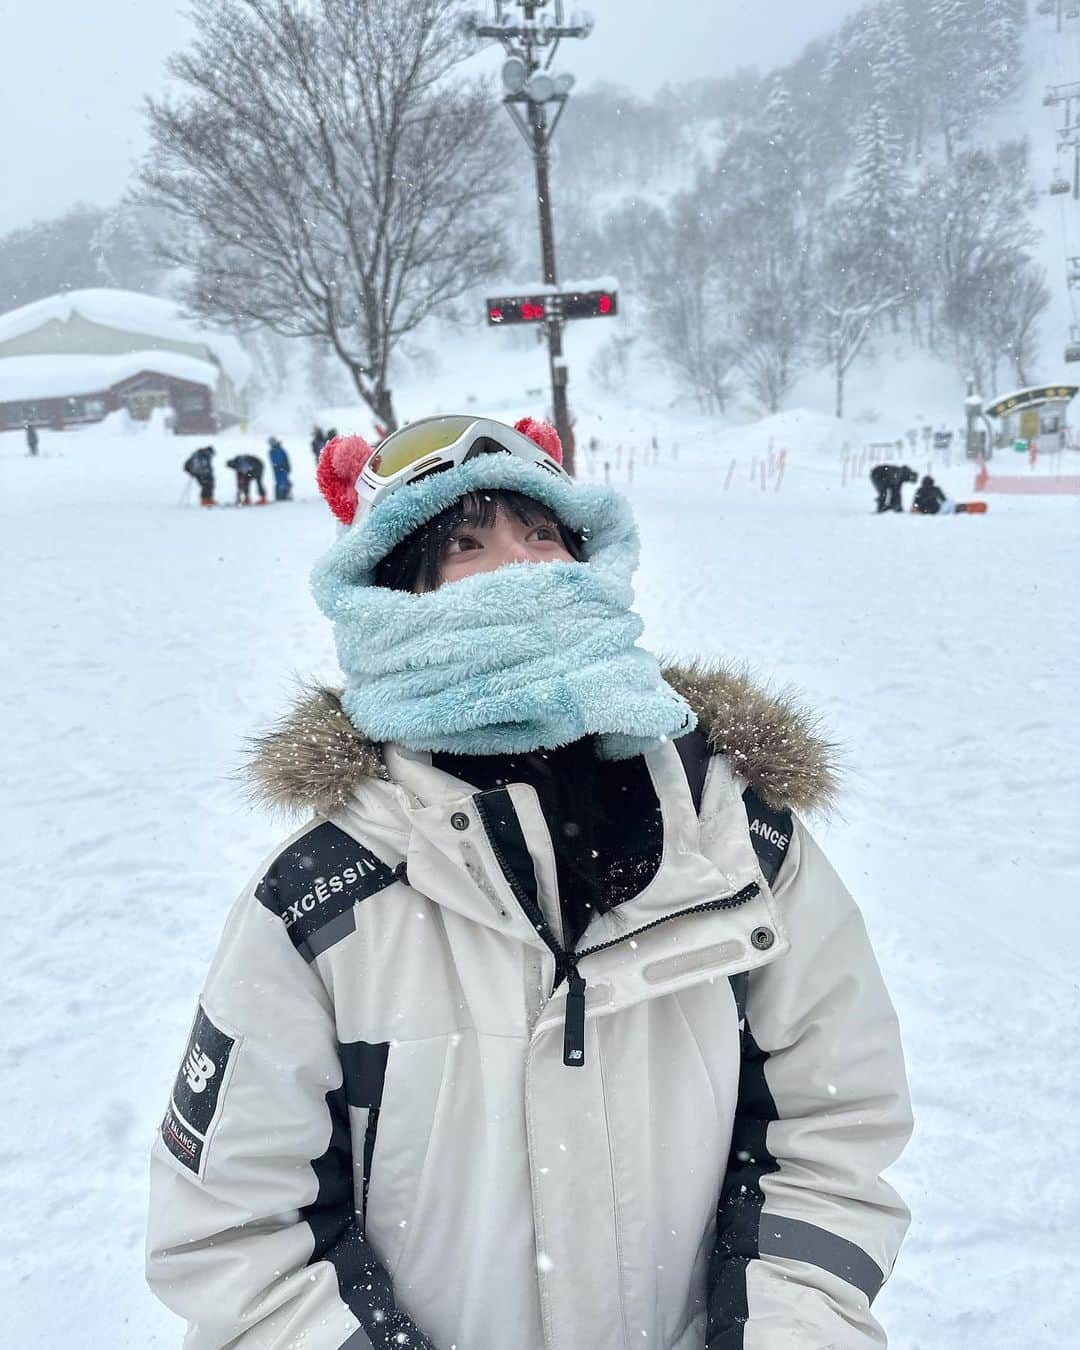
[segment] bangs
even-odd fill
[[[500,508],[528,527],[543,522],[558,527],[560,523],[554,512],[533,499],[515,491],[507,490],[480,491],[469,492],[437,519],[435,523],[446,519],[451,522],[450,531],[465,526],[488,529],[494,525]]]
[[[566,550],[575,561],[584,561],[583,536],[565,527],[554,511],[527,495],[511,489],[478,489],[468,493],[399,543],[375,568],[375,584],[389,589],[414,590],[419,583],[426,592],[438,589],[443,551],[455,532],[463,527],[485,529],[493,528],[500,508],[526,527],[547,523],[557,530]]]

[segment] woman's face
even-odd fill
[[[477,573],[494,571],[507,563],[530,563],[574,560],[563,544],[557,524],[550,520],[540,520],[528,525],[500,506],[490,525],[463,523],[453,532],[443,549],[439,569],[439,586]]]

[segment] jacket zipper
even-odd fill
[[[753,899],[761,891],[757,882],[751,883],[734,894],[668,914],[607,942],[594,945],[581,951],[567,952],[558,941],[538,905],[534,906],[524,891],[497,844],[485,827],[485,832],[500,869],[521,909],[554,956],[556,964],[552,995],[565,974],[567,981],[566,1008],[564,1018],[563,1062],[566,1067],[583,1067],[585,1062],[585,1002],[586,980],[579,972],[578,963],[581,959],[632,939],[664,923],[692,914],[733,909]]]

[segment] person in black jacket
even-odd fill
[[[39,438],[37,430],[32,423],[28,422],[24,425],[29,456],[38,456]]]
[[[215,505],[213,464],[214,448],[208,445],[195,450],[184,463],[183,470],[196,480],[200,489],[200,504],[205,507]]]
[[[226,466],[234,470],[237,478],[237,505],[251,505],[250,489],[253,480],[257,487],[261,504],[266,504],[267,498],[263,482],[264,463],[259,457],[249,454],[241,454],[226,462]]]
[[[901,512],[903,508],[901,491],[903,484],[918,482],[918,476],[909,466],[903,465],[881,464],[875,466],[869,474],[877,495],[876,512],[881,513],[887,511]]]
[[[912,508],[915,513],[924,514],[937,514],[941,511],[947,500],[946,495],[930,476],[926,474],[921,481],[915,495]]]

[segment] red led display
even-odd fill
[[[545,301],[543,296],[518,296],[494,298],[487,300],[488,324],[497,325],[540,322],[545,318]]]
[[[555,306],[565,319],[614,316],[618,314],[617,292],[600,290],[583,292],[566,292],[549,298],[531,295],[489,298],[487,302],[488,323],[498,325],[542,322],[546,319],[549,305]]]

